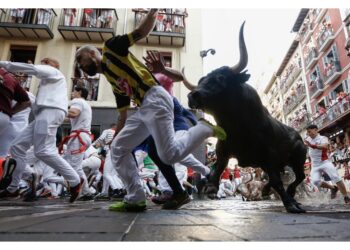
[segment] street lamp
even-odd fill
[[[210,52],[213,56],[216,52],[214,49],[210,48],[211,49],[205,50],[200,51],[200,56],[203,58],[207,56],[208,52]]]

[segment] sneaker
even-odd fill
[[[203,122],[203,123],[211,128],[212,128],[213,132],[213,136],[219,139],[220,140],[226,140],[227,135],[223,128],[222,128],[219,126],[214,125],[212,124],[208,121],[202,118],[198,120],[202,122]]]
[[[337,185],[336,187],[335,185],[333,189],[331,189],[331,199],[335,199],[337,195],[338,189]]]
[[[154,203],[158,205],[160,205],[164,204],[168,201],[171,200],[172,196],[172,193],[165,193],[167,192],[163,193],[159,196],[152,197],[151,200]]]
[[[111,197],[112,200],[122,201],[124,198],[126,194],[122,189],[117,189],[113,190]]]
[[[0,177],[0,190],[4,190],[9,186],[12,181],[12,175],[16,167],[16,162],[14,159],[10,158],[9,158],[4,161],[2,166],[0,166],[1,167],[3,167],[3,175],[1,179]]]
[[[95,201],[110,201],[110,196],[109,198],[108,194],[98,193],[100,194],[97,194],[94,198]]]
[[[177,209],[183,205],[189,203],[191,200],[187,192],[183,192],[183,193],[171,196],[173,197],[165,203],[164,204],[162,207],[162,209]]]
[[[94,200],[94,196],[91,194],[87,194],[83,195],[76,200],[80,201],[93,201]]]
[[[16,191],[12,193],[7,190],[6,188],[5,190],[1,191],[0,194],[0,199],[3,198],[12,198],[17,197],[19,196],[19,192],[17,189]]]
[[[350,204],[350,200],[349,196],[345,196],[344,199],[345,204]]]
[[[146,210],[146,201],[142,201],[134,204],[123,201],[119,202],[118,202],[109,206],[109,210],[111,211],[122,212],[141,212],[145,210]]]
[[[70,192],[71,196],[69,202],[72,203],[78,198],[82,190],[83,182],[84,184],[84,179],[81,178],[79,184],[75,186],[70,188]]]

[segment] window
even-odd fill
[[[11,45],[10,49],[10,53],[9,60],[13,62],[20,62],[32,64],[35,60],[37,47],[35,46],[34,46],[33,46]],[[32,76],[29,76],[23,73],[18,72],[16,74],[19,78],[22,87],[28,91],[30,90],[32,80]]]
[[[163,57],[164,61],[164,65],[167,67],[171,68],[172,66],[172,52],[169,52],[159,51],[160,55]],[[148,53],[151,50],[147,50]]]

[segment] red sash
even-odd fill
[[[78,138],[79,142],[80,142],[81,146],[79,149],[73,150],[72,149],[71,154],[77,154],[85,152],[87,148],[87,145],[83,140],[80,134],[83,133],[87,133],[90,137],[92,141],[94,139],[94,135],[89,132],[90,131],[80,130],[73,130],[75,131],[71,131],[71,134],[63,139],[59,147],[59,152],[62,153],[63,151],[63,145],[73,138]]]

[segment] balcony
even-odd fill
[[[320,115],[313,120],[312,123],[317,125],[319,129],[320,130],[321,130],[332,124],[337,121],[343,118],[348,114],[350,113],[349,102],[349,95],[346,95],[341,99],[337,101],[337,102],[327,109],[326,108],[326,113]]]
[[[305,60],[306,68],[307,69],[311,68],[312,67],[317,63],[317,59],[318,55],[316,48],[312,48],[308,55],[307,56]]]
[[[314,30],[315,25],[312,23],[306,23],[308,24],[303,24],[305,25],[304,27],[305,31],[303,32],[302,33],[303,39],[302,37],[303,43],[304,45],[310,38]]]
[[[301,71],[301,68],[294,66],[291,73],[282,81],[281,82],[281,87],[283,94],[286,92],[297,78]]]
[[[334,40],[335,38],[333,30],[329,28],[325,28],[321,33],[317,39],[317,43],[319,47],[319,51],[321,52],[324,52],[327,48]]]
[[[340,61],[335,61],[333,66],[328,70],[327,69],[327,73],[324,76],[325,81],[324,83],[325,87],[327,85],[331,85],[336,79],[340,77],[341,73]]]
[[[155,28],[149,35],[149,36],[137,42],[141,44],[156,45],[165,46],[180,47],[184,47],[185,43],[186,34],[185,23],[186,14],[164,13],[158,14]],[[135,27],[137,27],[140,22],[143,18],[147,12],[142,10],[133,10],[135,13]]]
[[[117,13],[115,9],[62,9],[61,16],[59,24],[58,29],[64,39],[69,40],[82,41],[103,42],[115,36],[117,27],[118,17]]]
[[[18,38],[27,39],[51,39],[55,36],[52,31],[54,21],[57,15],[53,9],[1,9],[0,14],[0,37]]]
[[[319,23],[319,22],[323,17],[327,11],[327,9],[317,9],[315,14],[316,16],[315,22],[313,23]]]
[[[301,102],[306,96],[305,89],[306,88],[302,87],[300,93],[297,93],[297,95],[293,97],[291,97],[291,102],[286,105],[284,105],[283,110],[284,114],[287,115],[298,106]]]
[[[312,99],[317,97],[321,94],[323,93],[324,88],[323,81],[320,79],[316,80],[312,80],[310,83],[309,90],[310,95]]]
[[[306,113],[294,118],[294,120],[288,125],[290,126],[299,132],[300,132],[307,127],[310,123],[310,115],[307,113]]]

